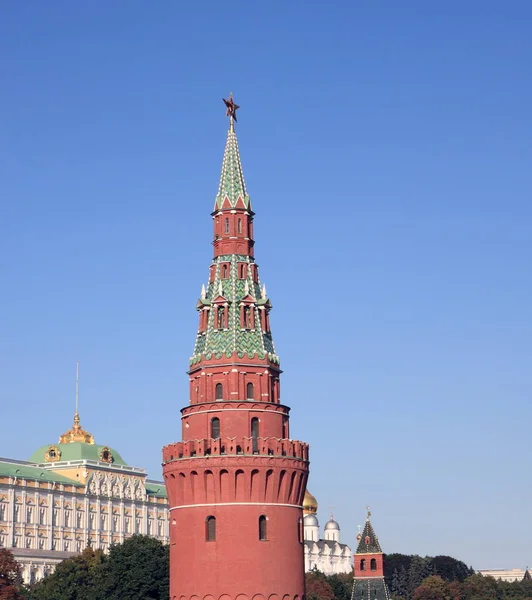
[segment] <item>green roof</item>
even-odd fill
[[[167,494],[166,489],[164,483],[154,482],[146,482],[145,486],[146,492],[149,496],[161,497],[162,498],[167,498]]]
[[[26,465],[19,463],[4,462],[0,460],[0,476],[8,476],[40,481],[70,484],[76,486],[81,486],[83,485],[66,477],[38,467]]]
[[[365,526],[360,539],[357,549],[356,554],[364,553],[383,553],[379,543],[377,536],[376,536],[368,516],[366,520]]]
[[[76,460],[88,460],[105,462],[100,460],[100,454],[105,447],[110,451],[114,460],[111,464],[120,465],[125,466],[127,464],[116,450],[103,445],[84,443],[86,442],[71,442],[73,443],[59,444],[61,443],[43,446],[33,453],[29,459],[30,462],[39,463],[50,462],[45,460],[45,455],[51,445],[58,449],[61,453],[60,459],[57,462]]]
[[[227,198],[231,207],[235,207],[240,197],[246,209],[251,209],[251,201],[246,189],[239,152],[237,137],[232,126],[228,132],[226,144],[223,158],[221,175],[218,192],[216,196],[214,211],[222,208],[225,199]]]

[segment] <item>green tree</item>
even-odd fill
[[[402,564],[399,570],[396,567],[393,572],[391,589],[393,596],[404,598],[408,596],[408,578],[406,569],[404,564]]]
[[[0,600],[18,600],[22,597],[19,591],[19,586],[21,582],[21,569],[19,564],[15,559],[11,551],[4,549],[0,549]]]
[[[500,588],[498,582],[492,577],[485,577],[479,574],[474,574],[464,580],[463,585],[463,595],[465,600],[500,600],[501,596]]]
[[[474,571],[468,567],[465,563],[449,556],[439,555],[430,559],[436,574],[440,575],[446,582],[459,581],[461,582],[474,573]]]
[[[93,599],[120,600],[167,600],[169,596],[169,548],[154,538],[143,535],[134,535],[121,544],[112,546],[109,555],[97,577],[96,586],[97,593]]]
[[[411,598],[415,590],[421,583],[426,577],[429,574],[427,570],[428,560],[416,555],[412,557],[412,558],[408,572],[408,589],[409,593],[408,597]]]
[[[28,593],[28,600],[97,600],[95,584],[107,558],[102,551],[87,548],[79,555],[66,560],[58,564],[53,574],[47,577],[31,587]]]
[[[443,580],[440,576],[435,576],[433,575],[423,580],[421,584],[414,590],[413,596],[413,600],[453,600],[450,592],[448,583]]]
[[[330,585],[334,595],[335,600],[350,600],[352,591],[353,581],[353,577],[352,573],[344,573],[342,574],[336,574],[330,575],[325,578],[327,582]]]
[[[325,575],[315,568],[313,570],[305,574],[305,579],[307,595],[308,600],[334,600],[335,596],[334,592]]]
[[[406,574],[408,572],[413,556],[411,555],[406,555],[398,553],[384,554],[384,576],[389,589],[392,589],[392,580],[394,571],[396,568],[400,576],[403,568]]]

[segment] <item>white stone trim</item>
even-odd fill
[[[289,504],[266,502],[228,502],[224,503],[207,503],[187,505],[178,506],[169,508],[170,512],[174,510],[181,509],[201,507],[208,507],[231,506],[274,506],[294,508],[298,509],[302,509],[302,506]]]

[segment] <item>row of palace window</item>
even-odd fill
[[[208,516],[206,519],[206,529],[205,533],[206,541],[211,542],[216,541],[216,517],[212,516]],[[268,541],[267,532],[267,517],[264,515],[260,515],[258,521],[258,537],[259,541]]]
[[[230,275],[231,264],[228,262],[220,263],[220,279],[228,279]],[[240,261],[237,265],[237,274],[239,279],[247,279],[247,272],[248,264]],[[254,263],[250,267],[253,279],[253,281],[258,282],[258,276],[256,266]],[[212,264],[210,268],[210,282],[214,281],[216,273],[216,264]]]
[[[377,569],[377,562],[375,558],[370,559],[370,570],[372,571],[376,571]],[[366,559],[361,559],[360,562],[360,570],[365,572],[366,568]]]

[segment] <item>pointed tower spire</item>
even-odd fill
[[[269,314],[272,306],[265,293],[265,286],[261,295],[258,268],[254,256],[253,223],[254,216],[244,181],[235,131],[232,124],[229,129],[222,165],[222,172],[214,211],[212,215],[214,222],[214,257],[210,267],[210,275],[205,295],[200,297],[196,305],[200,315],[198,332],[194,349],[190,362],[191,367],[198,368],[213,357],[218,361],[222,356],[243,359],[256,359],[277,370],[272,375],[272,390],[268,385],[260,392],[262,397],[279,398],[278,370],[280,362],[275,350],[270,327]],[[224,99],[231,122],[236,121],[237,106],[231,94],[228,100]],[[249,398],[243,389],[233,389],[227,397],[235,400],[239,397]],[[198,385],[198,400],[207,396]],[[237,382],[230,379],[230,386],[237,386]],[[215,390],[207,388],[211,396]],[[254,385],[259,386],[260,377]],[[261,386],[267,379],[263,377]]]
[[[235,104],[231,92],[229,100],[224,99],[227,109],[226,116],[229,116],[230,122],[222,164],[222,168],[218,191],[215,202],[214,211],[226,208],[233,209],[237,207],[251,210],[251,201],[247,192],[240,158],[237,137],[234,128],[234,121],[236,121],[236,110],[240,107]]]
[[[365,510],[367,511],[365,525],[363,531],[357,535],[358,545],[354,558],[354,578],[352,598],[364,600],[389,600],[390,596],[387,586],[384,579],[383,552],[381,548],[377,537],[374,531],[370,519],[371,513],[368,505]]]
[[[305,595],[303,521],[302,508],[308,473],[308,444],[292,439],[289,428],[290,408],[280,401],[280,361],[275,353],[269,322],[270,301],[260,297],[259,269],[254,257],[253,217],[242,171],[234,127],[237,107],[231,95],[225,102],[230,122],[219,188],[213,214],[214,227],[213,254],[206,293],[196,304],[199,315],[198,333],[187,373],[190,403],[181,410],[183,440],[163,447],[163,470],[170,508],[170,597],[201,598],[223,595],[228,598],[301,598]]]

